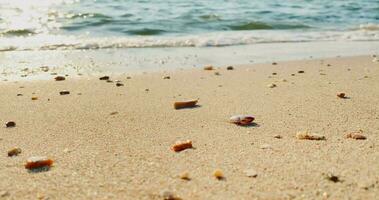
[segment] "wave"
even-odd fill
[[[37,35],[29,37],[0,37],[0,51],[31,50],[69,50],[121,48],[138,48],[161,47],[214,47],[238,45],[245,45],[259,43],[272,43],[295,42],[328,41],[379,41],[379,30],[370,28],[368,32],[367,28],[363,30],[337,31],[316,31],[274,30],[240,31],[225,31],[191,35],[179,36],[156,35],[152,36],[131,36],[109,37],[91,37],[87,35],[79,36],[55,35]],[[158,30],[144,30],[147,34]]]
[[[311,28],[311,27],[306,25],[300,24],[275,24],[260,22],[250,22],[248,23],[244,23],[236,25],[232,25],[228,27],[232,29],[233,30],[267,30],[278,29],[282,30],[291,29],[302,29]]]

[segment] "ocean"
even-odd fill
[[[0,51],[75,49],[137,48],[150,47],[201,47],[243,45],[262,43],[325,41],[379,41],[379,0],[293,0],[289,1],[269,0],[199,0],[195,1],[181,0],[27,0],[0,0]]]

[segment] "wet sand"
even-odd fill
[[[0,83],[0,121],[3,125],[0,129],[0,166],[0,199],[162,199],[161,192],[168,190],[182,199],[376,199],[379,194],[379,62],[372,62],[372,56],[344,57],[319,60],[309,60],[240,66],[234,66],[234,70],[226,70],[226,66],[216,66],[215,70],[190,69],[148,73],[133,75],[129,80],[126,75],[111,76],[111,80],[120,80],[125,86],[117,87],[115,82],[109,83],[93,77],[72,78],[68,76],[65,81],[46,80],[23,82],[8,81]],[[56,162],[48,172],[30,173],[23,166],[29,156],[47,156]],[[235,114],[250,114],[255,116],[255,125],[243,127],[228,123],[228,119]],[[199,99],[199,107],[177,110],[173,108],[174,102],[188,99]],[[297,139],[295,134],[301,130],[325,136],[326,140],[314,141]],[[191,140],[194,148],[175,153],[170,148],[177,140]],[[345,134],[360,130],[367,136],[366,140],[345,139]],[[22,148],[22,153],[14,157],[7,157],[7,151],[13,147]],[[221,180],[216,179],[212,173],[220,168],[225,178]],[[4,128],[7,121],[16,121],[16,128]],[[245,170],[256,171],[257,177],[247,177]],[[187,171],[191,180],[183,180],[178,176]],[[346,93],[347,98],[342,99],[335,96],[340,92]],[[59,95],[62,90],[70,91],[69,95]],[[267,86],[275,83],[273,89]],[[171,76],[164,80],[162,76]],[[39,100],[30,100],[34,96]]]

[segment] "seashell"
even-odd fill
[[[31,170],[39,168],[47,167],[47,169],[51,167],[53,163],[53,160],[46,158],[48,157],[40,156],[35,156],[37,157],[32,157],[28,158],[26,164],[25,163],[25,168]]]
[[[253,177],[254,178],[258,176],[258,174],[256,170],[252,169],[248,169],[244,171],[244,172],[247,177]]]
[[[278,87],[277,86],[277,85],[273,83],[272,84],[268,84],[267,87],[272,88]]]
[[[251,115],[237,115],[233,116],[228,120],[232,123],[239,125],[248,125],[252,123],[254,121],[255,117]]]
[[[182,172],[179,176],[181,179],[186,180],[187,180],[187,181],[191,179],[189,176],[189,173],[185,171],[186,172]]]
[[[20,148],[14,147],[16,148],[13,148],[8,151],[8,155],[9,157],[16,156],[22,152]]]
[[[219,180],[225,179],[224,178],[224,177],[223,173],[220,169],[217,169],[213,172],[213,176]]]
[[[326,140],[325,136],[320,135],[307,132],[308,131],[301,131],[303,132],[299,132],[296,134],[296,138],[302,140]]]
[[[188,108],[195,107],[198,101],[199,100],[188,100],[190,101],[175,102],[174,104],[174,108],[177,109]]]
[[[363,140],[367,139],[366,136],[363,135],[363,131],[361,130],[357,132],[348,133],[346,136],[346,138],[349,138],[359,140]]]
[[[171,148],[173,151],[178,152],[182,151],[186,149],[194,147],[192,145],[192,141],[188,140],[186,141],[177,141]]]

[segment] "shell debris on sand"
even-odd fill
[[[11,149],[10,149],[7,154],[9,158],[10,157],[16,156],[22,152],[21,149],[21,148],[16,147]]]
[[[322,135],[316,134],[311,133],[307,131],[301,131],[296,134],[296,138],[302,140],[326,140],[326,137]]]
[[[66,95],[70,94],[70,91],[64,90],[59,92],[61,96],[62,95]]]
[[[190,140],[186,140],[188,141],[177,141],[171,148],[173,151],[178,152],[182,151],[189,148],[193,148],[192,143],[192,141]]]
[[[116,85],[118,87],[124,86],[124,84],[120,82],[117,82]]]
[[[251,115],[236,115],[232,116],[229,120],[230,123],[233,123],[238,125],[242,125],[242,126],[251,124],[255,119],[255,117]]]
[[[204,68],[202,69],[206,70],[211,71],[209,70],[214,70],[214,67],[210,65],[208,66],[204,66]]]
[[[174,193],[168,190],[163,190],[165,191],[162,191],[160,195],[163,199],[164,200],[181,200],[181,198],[177,197]]]
[[[100,80],[109,80],[111,78],[108,76],[103,76],[98,79]]]
[[[55,79],[57,81],[62,81],[66,79],[64,76],[56,76]]]
[[[31,100],[38,100],[38,97],[34,97],[36,96],[32,97],[31,96]]]
[[[170,79],[170,76],[163,76],[163,79]]]
[[[31,170],[35,169],[42,168],[46,167],[48,169],[52,166],[53,162],[54,161],[44,156],[33,156],[28,158],[26,163],[25,166],[26,169]]]
[[[183,172],[179,175],[180,179],[186,180],[189,181],[190,179],[189,174],[186,170],[185,172]]]
[[[16,126],[16,123],[13,121],[9,121],[5,123],[5,125],[7,128],[11,128]]]
[[[277,86],[277,85],[273,83],[269,84],[268,83],[267,87],[272,88],[278,87]]]
[[[366,136],[363,135],[363,131],[361,130],[360,130],[356,132],[348,133],[346,136],[346,138],[349,138],[359,140],[365,140],[367,139]]]
[[[175,109],[190,108],[195,107],[198,102],[198,100],[189,100],[187,101],[176,102],[174,103],[174,107]]]
[[[258,176],[258,174],[256,170],[252,169],[248,169],[244,171],[244,172],[247,177],[253,177],[254,178]]]
[[[220,169],[216,169],[213,173],[213,175],[216,179],[220,180],[224,179],[224,175],[222,171]]]
[[[225,69],[230,70],[234,70],[234,67],[233,66],[229,66]]]

